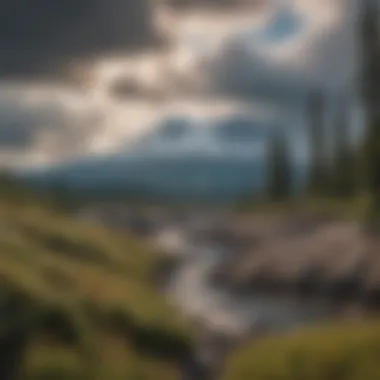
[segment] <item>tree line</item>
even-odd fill
[[[361,68],[361,76],[360,80],[361,96],[364,104],[366,121],[365,125],[364,138],[357,144],[353,143],[350,130],[349,109],[347,101],[347,94],[341,94],[337,105],[332,129],[328,136],[324,119],[327,102],[326,96],[321,90],[314,90],[307,96],[306,105],[308,116],[308,120],[306,128],[309,150],[309,159],[307,171],[307,182],[303,191],[310,199],[329,197],[349,200],[363,195],[366,200],[365,224],[369,231],[377,231],[380,226],[380,73],[380,52],[378,44],[378,9],[374,1],[368,0],[363,3],[360,22]],[[290,148],[287,138],[287,131],[281,126],[274,128],[269,139],[267,150],[268,158],[268,165],[267,196],[273,200],[287,200],[293,195],[292,161],[290,157]]]
[[[307,140],[309,155],[306,185],[302,191],[311,197],[341,197],[348,198],[352,197],[360,190],[357,178],[357,168],[360,157],[360,150],[353,143],[350,133],[350,124],[347,104],[343,95],[339,100],[333,124],[333,130],[328,131],[324,122],[325,111],[327,102],[322,91],[315,91],[308,96],[307,103],[308,122],[306,126]],[[292,196],[294,181],[292,177],[293,172],[290,148],[288,141],[288,132],[284,126],[276,126],[270,135],[267,148],[268,175],[267,192],[270,199],[285,200]]]

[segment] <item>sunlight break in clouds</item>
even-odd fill
[[[3,85],[0,91],[0,110],[1,118],[0,131],[1,157],[4,164],[19,166],[41,164],[57,161],[76,155],[83,154],[88,148],[88,142],[97,131],[101,122],[101,117],[95,108],[90,107],[81,94],[53,86],[37,85],[16,85]]]
[[[219,91],[212,93],[213,88],[218,89],[219,81],[228,75],[237,88],[241,82],[251,84],[254,91],[257,78],[262,86],[273,86],[271,95],[274,101],[280,86],[303,85],[306,81],[337,86],[349,82],[355,70],[355,49],[353,44],[355,29],[355,8],[359,1],[349,0],[296,0],[287,2],[273,2],[261,13],[244,11],[231,13],[177,13],[173,22],[169,27],[174,33],[172,48],[163,53],[148,52],[120,59],[99,61],[93,73],[93,83],[85,93],[72,91],[63,87],[24,85],[18,85],[16,96],[0,96],[0,109],[3,121],[0,131],[0,138],[7,138],[4,131],[25,130],[28,138],[21,147],[13,147],[7,150],[1,148],[1,157],[6,153],[9,158],[8,163],[23,162],[29,164],[56,162],[81,155],[97,154],[119,150],[143,133],[155,127],[156,122],[167,112],[173,109],[198,115],[217,114]],[[302,19],[295,34],[287,31],[289,37],[277,39],[274,43],[256,43],[274,12],[285,5],[289,6],[290,14],[294,10],[295,20]],[[133,77],[143,89],[137,98],[121,99],[112,98],[109,92],[110,83],[118,78]],[[242,31],[253,33],[252,43],[244,43],[242,54],[228,55],[226,46],[237,40]],[[153,91],[160,91],[169,100],[166,105],[151,99]],[[222,108],[233,110],[237,106],[235,101],[220,102]],[[246,71],[241,70],[237,60],[243,61]],[[190,90],[196,82],[196,91],[194,95]],[[186,81],[186,86],[178,86],[177,82]],[[207,60],[207,71],[203,65]],[[192,94],[190,99],[186,91]],[[16,154],[21,159],[15,160]]]
[[[248,88],[251,93],[272,88],[272,97],[287,96],[295,89],[306,89],[307,85],[317,85],[326,88],[348,86],[355,76],[356,68],[355,31],[358,2],[352,0],[342,1],[308,2],[303,1],[285,2],[280,2],[273,8],[273,12],[259,28],[254,26],[245,30],[243,42],[239,36],[243,30],[239,31],[238,36],[225,43],[217,56],[212,59],[208,66],[206,78],[211,77],[211,86],[217,88],[221,88],[228,92],[228,87],[238,92],[240,86]],[[298,33],[291,33],[287,38],[275,39],[272,43],[267,37],[268,29],[275,28],[272,24],[274,21],[292,23]]]

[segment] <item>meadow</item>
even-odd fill
[[[0,312],[2,316],[0,326],[0,353],[3,359],[0,365],[0,378],[17,378],[38,380],[47,379],[158,379],[168,380],[179,378],[179,363],[191,348],[191,334],[186,322],[164,299],[155,288],[154,278],[161,255],[129,236],[121,236],[95,224],[78,222],[49,206],[35,201],[29,201],[13,195],[1,198],[0,207]]]

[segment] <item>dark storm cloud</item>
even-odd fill
[[[154,27],[153,16],[154,8],[149,0],[0,0],[0,74],[26,74],[50,67],[61,66],[73,59],[105,54],[109,52],[122,52],[149,46],[156,45],[160,41],[160,37]]]
[[[259,7],[268,3],[268,0],[166,0],[165,3],[172,7],[181,9],[185,8],[202,7],[211,7],[221,9],[233,9],[240,8],[247,5],[254,5]]]

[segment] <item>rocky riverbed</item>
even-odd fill
[[[82,212],[81,217],[95,219],[113,228],[130,231],[141,236],[150,244],[155,245],[165,258],[160,277],[160,288],[176,306],[196,324],[199,337],[198,350],[184,362],[184,379],[210,379],[215,377],[225,357],[235,345],[264,334],[293,329],[333,317],[359,316],[366,312],[367,301],[376,302],[380,293],[380,255],[376,254],[380,249],[380,243],[365,237],[358,223],[352,222],[338,222],[325,217],[306,215],[260,216],[239,214],[209,210],[173,211],[158,209],[132,211],[119,206],[113,207],[107,205]]]
[[[236,254],[227,262],[219,264],[215,269],[213,276],[214,280],[230,286],[237,290],[246,291],[259,291],[320,296],[320,295],[340,301],[347,300],[358,300],[366,304],[375,306],[380,304],[380,239],[366,235],[357,221],[335,221],[330,219],[310,216],[296,217],[288,216],[270,221],[253,216],[250,222],[245,221],[245,227],[243,235],[247,235],[251,238],[250,243],[240,247],[236,246]]]

